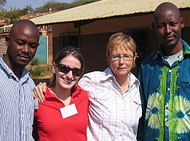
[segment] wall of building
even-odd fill
[[[105,55],[107,43],[109,38],[112,33],[101,33],[99,34],[83,35],[81,38],[81,45],[82,49],[81,49],[85,59],[85,63],[86,65],[85,67],[87,72],[94,70],[104,70],[107,66],[106,55]]]
[[[107,65],[105,54],[106,46],[110,35],[116,32],[124,32],[130,35],[134,38],[137,43],[138,51],[142,51],[144,53],[143,58],[137,59],[137,63],[141,62],[144,57],[155,51],[159,48],[159,42],[157,37],[155,33],[152,28],[153,18],[152,13],[143,15],[129,16],[117,18],[105,19],[101,20],[97,20],[81,26],[81,49],[84,55],[86,63],[86,72],[97,70],[104,70]],[[68,39],[74,37],[78,36],[78,28],[72,23],[66,23],[64,24],[53,25],[53,37],[54,55],[62,48],[68,45]],[[190,10],[185,10],[181,12],[185,20],[185,27],[183,31],[183,38],[188,42],[190,42],[190,21],[189,17],[190,13]],[[146,38],[138,37],[138,35],[142,36],[140,31],[145,31]],[[139,39],[148,41],[139,44]],[[137,69],[133,71],[136,73]]]
[[[52,64],[53,58],[53,36],[52,32],[48,32],[47,34],[48,38],[48,64]]]

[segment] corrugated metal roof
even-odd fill
[[[104,0],[96,2],[77,7],[65,10],[60,11],[58,12],[43,16],[32,19],[31,20],[37,24],[47,24],[60,23],[77,21],[95,19],[105,18],[117,16],[129,15],[137,13],[145,13],[154,11],[155,9],[160,3],[165,2],[164,0]],[[168,2],[171,2],[175,4],[180,8],[190,8],[190,0],[168,0]]]
[[[0,32],[2,36],[2,33],[7,32],[9,32],[12,26],[12,24],[8,25],[6,25],[2,27],[0,27]]]

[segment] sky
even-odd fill
[[[43,5],[47,2],[51,0],[6,0],[7,2],[4,7],[4,8],[8,9],[13,8],[24,8],[28,5],[31,5],[32,9],[33,7],[34,9]],[[54,0],[57,2],[64,2],[69,3],[74,1],[76,0]]]

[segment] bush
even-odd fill
[[[30,63],[30,65],[34,66],[35,65],[39,65],[39,60],[36,58],[32,59],[32,61]]]
[[[39,65],[37,65],[33,67],[28,71],[30,71],[31,77],[35,77],[40,76],[43,70],[42,69]]]
[[[48,78],[52,77],[53,73],[52,70],[52,66],[51,65],[39,64],[37,65],[28,65],[27,68],[30,73],[31,77],[34,79]]]

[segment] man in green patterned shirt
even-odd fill
[[[139,80],[141,84],[140,88],[143,105],[143,112],[144,118],[143,123],[139,123],[142,130],[139,130],[139,140],[152,141],[156,140],[161,141],[174,141],[178,140],[185,141],[190,141],[190,47],[181,37],[182,28],[184,27],[184,22],[179,10],[173,3],[166,2],[159,5],[156,9],[154,13],[154,28],[158,37],[160,41],[160,50],[152,54],[143,61],[140,68],[139,73]]]

